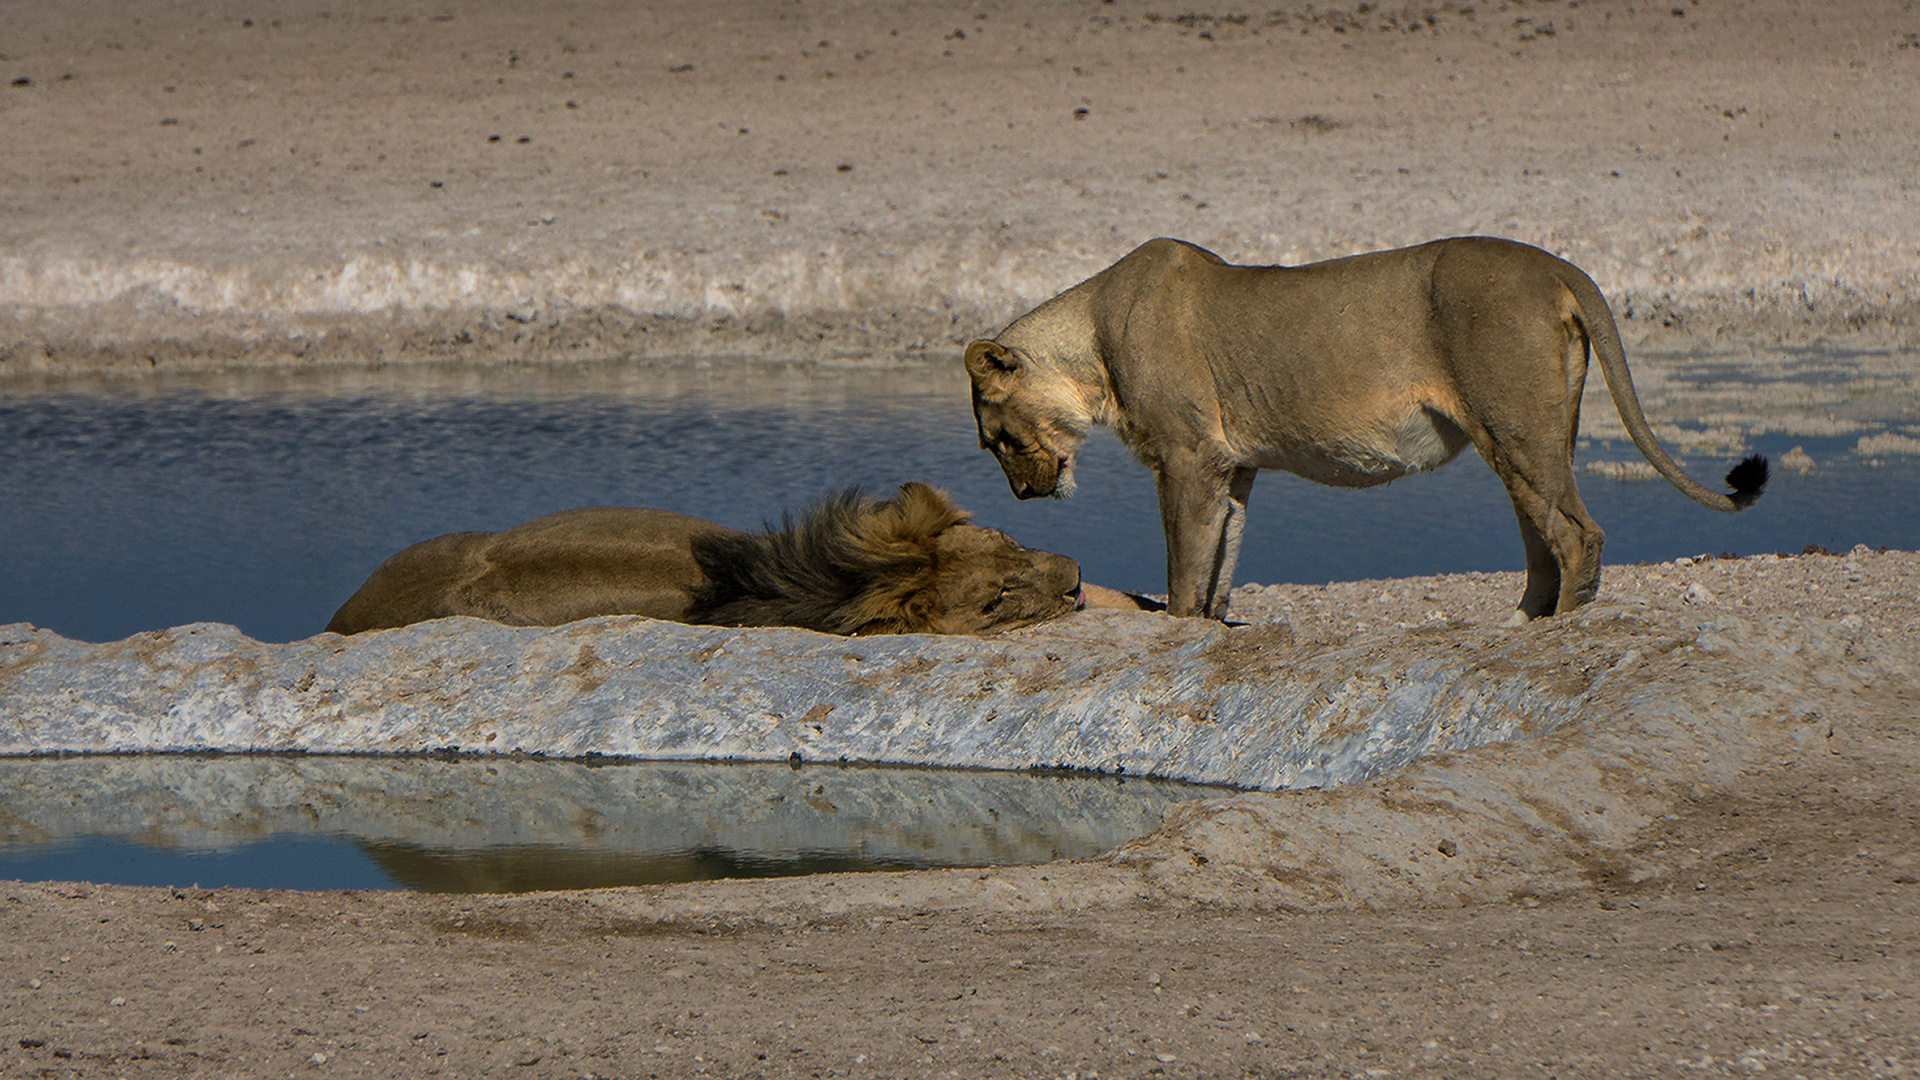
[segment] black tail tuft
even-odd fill
[[[1755,502],[1763,493],[1769,477],[1769,467],[1766,457],[1756,454],[1743,459],[1725,476],[1725,481],[1733,490],[1728,494],[1736,509],[1743,509]]]

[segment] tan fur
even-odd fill
[[[1253,478],[1259,468],[1282,469],[1331,486],[1366,487],[1443,465],[1472,444],[1500,477],[1516,508],[1529,570],[1521,619],[1572,610],[1597,592],[1603,535],[1576,493],[1572,459],[1589,347],[1598,360],[1626,429],[1651,464],[1686,495],[1716,510],[1739,510],[1758,496],[1766,477],[1765,460],[1751,457],[1728,475],[1732,495],[1711,491],[1686,475],[1658,445],[1634,393],[1611,312],[1592,281],[1576,267],[1534,247],[1491,238],[1459,238],[1297,267],[1239,267],[1182,240],[1157,239],[966,350],[981,445],[995,454],[1019,498],[1070,492],[1073,459],[1092,424],[1108,425],[1155,475],[1167,545],[1169,612],[1224,617]]]
[[[906,484],[892,500],[869,499],[850,491],[831,496],[780,528],[749,534],[669,511],[598,506],[555,513],[504,531],[451,534],[416,544],[385,561],[335,615],[327,630],[348,634],[458,615],[475,616],[513,625],[550,626],[598,615],[635,614],[676,621],[722,625],[788,625],[836,633],[983,633],[1053,618],[1081,606],[1078,563],[1066,557],[1022,547],[999,531],[973,526],[945,494],[923,484]]]

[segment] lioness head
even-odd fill
[[[801,519],[764,532],[702,537],[694,542],[694,556],[710,583],[697,591],[689,621],[729,626],[798,626],[839,634],[906,633],[976,634],[1029,624],[1071,612],[1082,605],[1078,563],[1071,558],[1023,547],[999,531],[966,524],[969,516],[940,491],[924,484],[908,483],[893,500],[876,500],[847,490],[815,504]]]
[[[1073,493],[1073,461],[1088,431],[1083,409],[1067,380],[1039,370],[1020,352],[987,338],[973,342],[966,351],[965,362],[972,386],[972,399],[981,447],[993,453],[1004,471],[1013,494],[1023,500],[1042,496],[1065,497]]]

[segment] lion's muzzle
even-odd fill
[[[1060,498],[1072,492],[1071,458],[1065,455],[1045,454],[997,456],[1007,478],[1011,492],[1021,500],[1049,497]]]
[[[1053,490],[1051,486],[1043,490],[1037,487],[1029,481],[1010,484],[1013,494],[1021,501],[1050,496]]]

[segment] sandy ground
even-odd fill
[[[820,355],[940,351],[1001,323],[1157,234],[1187,237],[1237,261],[1297,262],[1464,233],[1489,232],[1543,245],[1587,268],[1615,304],[1631,344],[1734,349],[1756,341],[1914,343],[1920,294],[1919,32],[1908,0],[1372,2],[1191,13],[1150,0],[942,3],[429,3],[13,2],[0,18],[0,372],[644,354]]]
[[[1521,825],[1507,835],[1443,806],[1421,810],[1419,782],[1393,778],[1329,792],[1242,796],[1178,811],[1165,830],[1096,861],[1014,869],[838,876],[515,896],[165,890],[69,884],[0,883],[0,1074],[26,1076],[505,1075],[518,1076],[1904,1076],[1920,1061],[1920,1010],[1913,989],[1920,938],[1915,655],[1920,655],[1920,554],[1858,552],[1610,568],[1598,608],[1608,620],[1645,608],[1855,628],[1848,660],[1818,668],[1832,691],[1817,698],[1814,746],[1798,750],[1746,725],[1744,748],[1643,719],[1627,735],[1656,757],[1693,750],[1698,776],[1603,776],[1585,797],[1613,801],[1627,833],[1587,850],[1551,851]],[[1302,642],[1375,639],[1381,648],[1505,616],[1519,574],[1240,589],[1234,602],[1250,620],[1287,619]],[[1468,869],[1439,901],[1414,867],[1291,864],[1317,827],[1343,831],[1397,814],[1399,834],[1431,834],[1413,857]],[[1460,754],[1436,763],[1466,787],[1511,788],[1516,775],[1563,776],[1588,735],[1578,731]],[[1746,694],[1711,659],[1680,652],[1648,661],[1698,671],[1705,693]],[[1317,799],[1316,826],[1281,803]],[[1877,658],[1879,678],[1859,681],[1849,669]],[[1604,737],[1612,719],[1577,724]]]
[[[1920,292],[1920,14],[1911,3],[1696,0],[1335,5],[1193,15],[1148,3],[614,5],[311,3],[13,3],[0,10],[0,375],[281,364],[705,353],[786,357],[947,351],[1156,234],[1181,235],[1247,261],[1295,261],[1456,233],[1494,232],[1546,245],[1594,273],[1639,345],[1733,350],[1768,342],[1913,345]],[[1824,753],[1752,765],[1695,791],[1632,837],[1654,871],[1451,907],[1349,904],[1288,911],[1217,866],[1163,874],[1172,833],[1104,862],[1026,870],[747,883],[525,897],[195,892],[46,884],[0,884],[0,1074],[24,1076],[505,1075],[521,1076],[1901,1076],[1920,1069],[1914,681],[1834,689]],[[1857,618],[1883,655],[1914,655],[1920,575],[1913,558],[1853,555],[1608,570],[1607,596],[1813,620]],[[1504,616],[1517,575],[1242,591],[1242,616],[1282,615],[1309,640]],[[1465,757],[1464,768],[1521,768],[1532,749]]]

